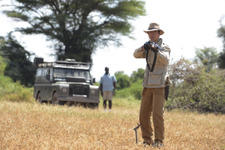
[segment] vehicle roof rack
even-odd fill
[[[76,65],[82,65],[89,66],[92,64],[90,63],[83,62],[69,61],[56,61],[55,63],[59,64],[63,64]]]
[[[76,59],[66,59],[65,61],[61,61],[60,59],[60,61],[50,62],[44,62],[42,58],[42,62],[41,62],[37,65],[40,67],[55,67],[59,68],[57,67],[61,68],[59,67],[71,68],[75,68],[86,69],[90,69],[91,67],[91,63],[85,62],[78,62],[74,60]]]

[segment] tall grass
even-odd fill
[[[23,86],[18,82],[14,82],[8,77],[1,75],[0,76],[0,101],[4,101],[19,102],[34,102],[33,95],[33,88],[27,88]]]
[[[9,77],[5,76],[4,77],[4,72],[6,65],[4,62],[3,58],[0,55],[0,101],[4,101],[21,102],[34,102],[33,96],[33,88],[27,88],[23,86],[18,82],[13,82]]]
[[[119,99],[114,99],[114,106],[111,112],[105,112],[101,106],[97,109],[86,109],[82,107],[73,107],[61,106],[43,105],[36,103],[17,103],[4,101],[0,102],[0,149],[6,149],[10,150],[21,149],[66,149],[70,150],[85,149],[105,149],[120,150],[137,149],[155,149],[151,146],[145,147],[141,144],[141,133],[139,128],[138,133],[138,138],[139,144],[135,144],[135,136],[133,128],[135,127],[138,122],[139,108],[140,105],[134,101]],[[170,150],[202,150],[225,149],[225,115],[205,114],[201,114],[189,112],[173,111],[169,112],[165,112],[165,129],[166,133],[165,137],[165,146],[161,149]],[[119,108],[120,102],[131,103],[131,107],[126,108],[125,105]]]

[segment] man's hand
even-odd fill
[[[114,89],[112,93],[114,97],[115,93],[116,94]]]
[[[153,52],[158,52],[158,48],[155,44],[151,44],[153,43],[149,41],[147,42],[143,45],[143,47],[146,51],[147,50],[151,49]]]
[[[149,50],[151,47],[151,45],[149,41],[147,42],[143,45],[143,46],[145,50]]]
[[[156,53],[158,52],[158,46],[157,48],[154,44],[152,45],[151,46],[151,50]]]

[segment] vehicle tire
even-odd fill
[[[95,104],[95,109],[98,109],[99,108],[99,104],[97,104],[99,103]]]
[[[94,109],[98,109],[99,105],[98,103],[93,103],[89,105],[92,107],[90,108]]]
[[[57,99],[57,93],[55,91],[52,96],[51,103],[54,105],[58,105],[59,103],[59,101]]]
[[[42,104],[43,101],[42,101],[40,92],[37,94],[36,101]]]
[[[51,102],[53,105],[63,105],[67,102],[61,101],[59,101],[57,97],[57,93],[55,91],[52,97]]]

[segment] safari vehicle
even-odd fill
[[[48,102],[54,104],[59,104],[61,105],[67,102],[71,102],[84,104],[89,106],[98,107],[99,103],[99,87],[93,85],[95,79],[91,77],[90,70],[90,63],[77,62],[74,60],[68,59],[64,61],[48,62],[43,62],[43,58],[34,58],[34,62],[37,67],[35,82],[34,87],[34,91],[33,95],[35,99],[41,103],[44,102]]]

